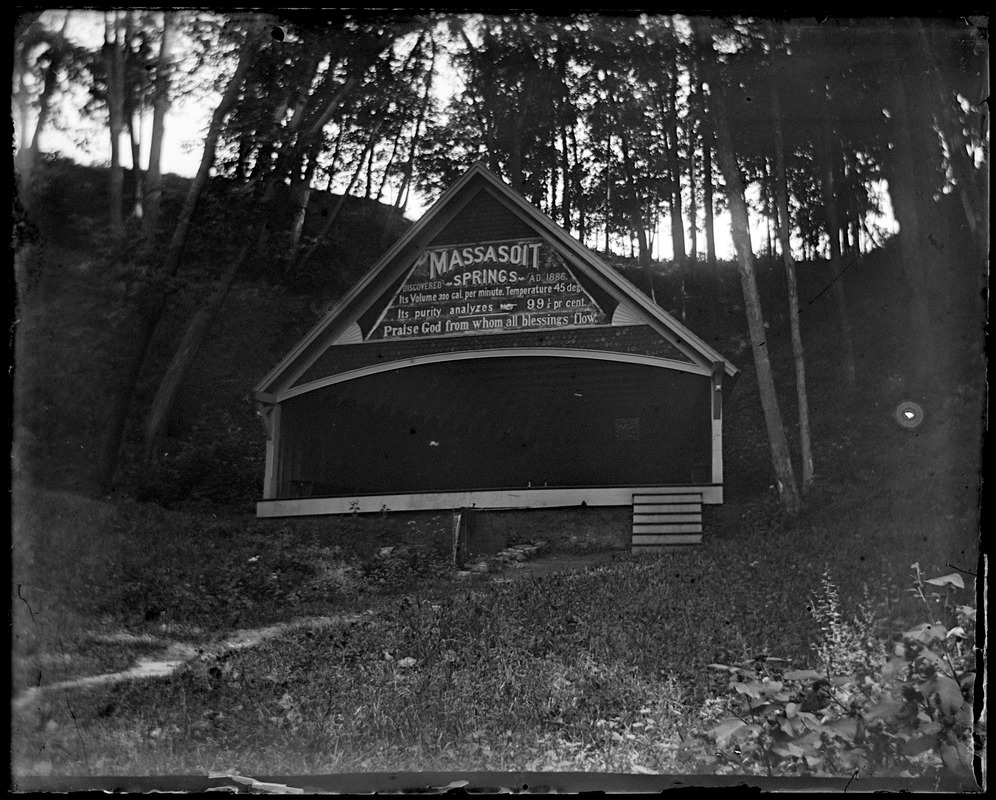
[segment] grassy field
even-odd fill
[[[812,664],[820,630],[807,610],[826,570],[844,596],[869,602],[877,611],[885,638],[918,620],[904,593],[911,558],[931,559],[927,547],[910,547],[902,529],[868,530],[845,548],[823,528],[767,527],[761,509],[744,509],[740,521],[709,536],[700,549],[508,583],[455,581],[442,552],[427,550],[393,562],[376,555],[381,542],[417,541],[416,526],[394,516],[335,524],[273,525],[246,518],[210,523],[199,515],[106,505],[57,493],[39,493],[38,528],[48,533],[32,553],[17,557],[31,581],[16,586],[15,689],[122,668],[152,645],[173,640],[202,644],[206,652],[169,679],[47,691],[14,717],[15,767],[23,774],[181,774],[220,770],[249,775],[427,769],[696,772],[696,753],[683,753],[683,744],[710,723],[710,705],[726,688],[709,663],[736,663],[764,654],[801,668]],[[301,617],[367,611],[373,612],[278,637],[241,652],[214,656],[207,645],[227,631]],[[138,641],[126,647],[97,643],[97,635],[126,630]]]
[[[261,478],[262,431],[245,396],[249,387],[300,334],[310,297],[248,279],[238,288],[184,394],[182,419],[171,434],[171,454],[149,471],[128,460],[118,493],[97,499],[79,491],[100,433],[99,414],[114,368],[111,306],[121,298],[87,253],[96,245],[81,239],[49,243],[38,258],[37,281],[21,299],[16,382],[13,502],[13,694],[43,687],[13,709],[12,761],[15,776],[187,774],[215,770],[260,775],[386,770],[534,770],[671,773],[736,772],[736,765],[709,754],[708,735],[731,705],[728,675],[710,665],[771,663],[785,670],[814,668],[826,632],[812,612],[828,575],[838,593],[845,623],[870,609],[877,643],[890,649],[925,613],[911,589],[912,563],[929,576],[962,573],[967,584],[944,601],[972,606],[979,551],[981,436],[985,386],[975,287],[962,283],[952,295],[966,313],[941,315],[943,370],[928,387],[911,381],[918,355],[906,349],[904,278],[891,248],[865,258],[846,275],[860,380],[852,392],[841,387],[837,323],[821,267],[800,267],[817,480],[801,515],[791,519],[780,511],[748,351],[735,354],[743,326],[735,312],[711,341],[744,371],[725,410],[726,503],[706,510],[706,536],[702,547],[524,580],[458,580],[449,561],[450,514],[389,514],[301,520],[256,520],[251,505]],[[504,530],[511,540],[549,540],[555,550],[589,550],[603,541],[609,517],[549,514]],[[126,668],[177,641],[202,651],[170,677],[95,686],[47,686]],[[770,348],[790,436],[794,441],[794,392],[786,323],[769,269]],[[234,631],[302,619],[323,619],[235,652],[212,647]],[[896,425],[892,411],[901,399],[915,399],[927,409],[926,423],[912,431]],[[689,303],[689,326],[705,332],[709,309]],[[736,297],[735,272],[725,266],[729,297]]]

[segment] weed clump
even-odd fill
[[[720,774],[741,773],[772,776],[803,775],[844,775],[926,777],[945,775],[966,786],[974,785],[973,766],[976,740],[973,708],[976,679],[975,612],[958,572],[926,580],[916,563],[911,591],[921,602],[927,621],[896,635],[891,643],[881,638],[874,615],[865,608],[860,616],[845,616],[841,611],[837,589],[828,573],[824,573],[820,593],[810,607],[822,634],[814,646],[816,668],[794,668],[782,659],[749,659],[735,665],[713,664],[712,668],[728,674],[729,693],[708,706],[703,717],[714,725],[706,732],[697,734],[702,744],[695,756]]]

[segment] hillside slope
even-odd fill
[[[798,265],[816,472],[815,486],[800,520],[784,520],[777,505],[735,268],[724,263],[714,277],[701,265],[682,271],[658,267],[657,294],[660,302],[743,370],[725,411],[727,504],[714,512],[713,529],[731,536],[746,513],[775,528],[802,532],[843,525],[903,531],[910,541],[935,543],[940,557],[973,564],[978,531],[982,428],[985,392],[983,269],[969,249],[955,207],[940,207],[932,236],[938,242],[934,318],[939,368],[925,380],[917,377],[920,354],[909,351],[909,290],[894,245],[847,263],[844,276],[834,277],[824,263]],[[172,506],[251,514],[263,473],[264,434],[250,399],[252,387],[396,238],[404,226],[384,228],[387,210],[378,204],[349,201],[341,221],[305,273],[288,275],[281,262],[283,241],[276,233],[234,287],[185,386],[165,457],[152,469],[138,467],[134,457],[138,427],[157,380],[196,303],[237,243],[238,230],[225,203],[225,186],[218,186],[201,211],[176,293],[144,371],[125,450],[120,486],[123,494]],[[31,216],[41,235],[18,273],[19,302],[15,360],[15,476],[40,485],[71,490],[83,488],[102,435],[103,411],[119,378],[122,343],[127,343],[128,319],[123,313],[133,250],[109,247],[100,213],[105,184],[103,171],[59,162],[49,164]],[[778,384],[783,419],[795,448],[796,400],[781,269],[761,260],[758,277],[770,333],[767,344]],[[835,278],[845,284],[858,364],[858,385],[848,392],[842,380],[839,321],[828,287]],[[902,428],[893,417],[898,402],[917,401],[925,410],[925,423],[916,429]],[[177,210],[186,182],[171,176],[167,182],[166,225]],[[620,264],[621,271],[641,286],[637,271]],[[314,202],[327,210],[336,199],[322,195]]]

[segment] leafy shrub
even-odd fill
[[[246,423],[227,411],[223,410],[195,427],[189,440],[174,440],[172,449],[162,455],[154,465],[142,468],[142,472],[135,476],[135,497],[140,501],[151,501],[168,507],[179,504],[207,504],[234,507],[249,507],[259,496],[264,466],[264,456],[254,429],[250,432]]]
[[[715,772],[742,772],[775,776],[864,774],[920,777],[946,772],[965,782],[972,779],[973,729],[972,706],[975,680],[974,607],[956,600],[965,583],[957,573],[926,580],[916,563],[912,591],[927,610],[927,621],[899,634],[888,657],[884,643],[873,634],[877,623],[869,613],[849,619],[841,613],[836,590],[828,574],[824,576],[821,596],[810,606],[823,637],[815,646],[817,669],[786,669],[781,659],[765,658],[749,659],[734,665],[715,664],[711,667],[729,674],[730,695],[707,710],[706,721],[716,723],[702,739],[700,758],[712,761]]]

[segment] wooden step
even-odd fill
[[[633,494],[633,505],[648,503],[659,504],[684,503],[697,503],[701,505],[702,497],[701,493],[686,493],[662,494]]]
[[[701,543],[702,535],[702,497],[700,493],[660,494],[642,493],[633,495],[633,511],[631,551],[635,553],[651,553],[677,549]]]
[[[701,524],[701,514],[678,514],[674,515],[658,514],[634,516],[633,521],[634,527],[639,527],[643,525],[678,524]]]
[[[701,523],[676,523],[674,524],[634,525],[632,535],[635,538],[642,535],[657,535],[702,533],[702,527]]]
[[[644,504],[634,504],[633,511],[635,515],[656,514],[666,514],[699,513],[701,510],[701,503],[677,503],[672,505],[664,504],[656,504],[646,503]]]
[[[703,534],[675,535],[671,534],[664,537],[659,537],[660,541],[653,542],[653,537],[647,537],[651,541],[635,540],[631,543],[631,553],[635,554],[659,552],[665,552],[690,548],[701,544]]]

